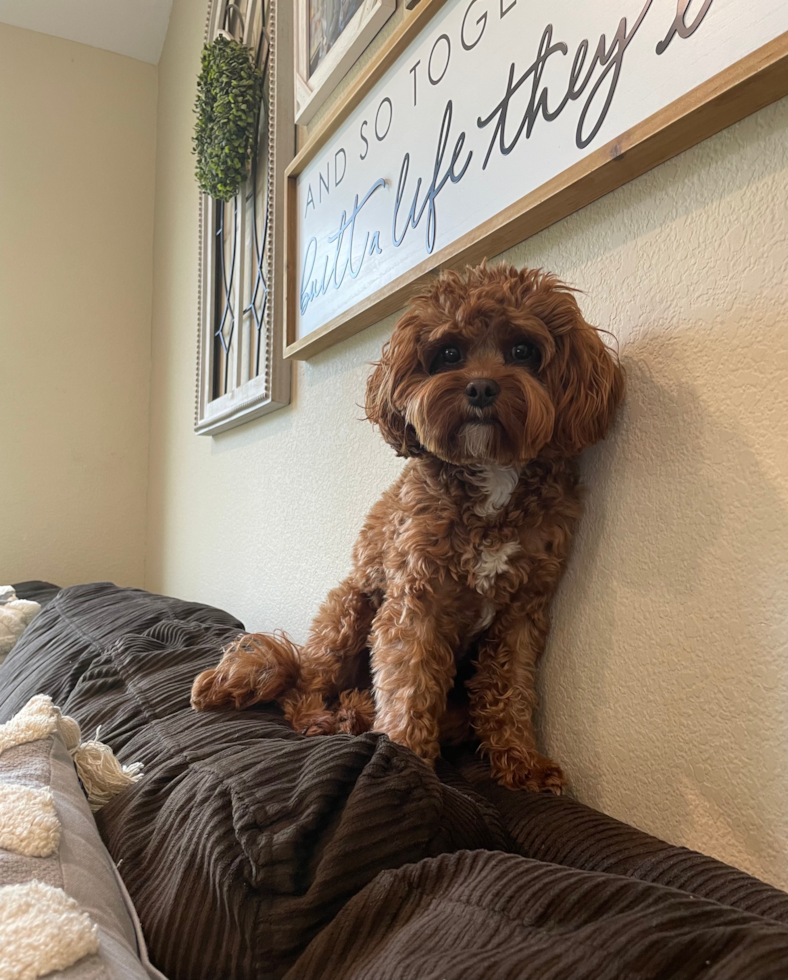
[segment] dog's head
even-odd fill
[[[366,413],[401,456],[433,455],[452,463],[491,461],[506,465],[526,462],[545,451],[572,457],[604,436],[623,393],[623,376],[617,359],[604,344],[597,330],[584,321],[572,292],[551,275],[540,271],[481,265],[462,274],[444,271],[424,293],[414,298],[396,326],[367,385]]]

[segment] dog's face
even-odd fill
[[[399,322],[367,386],[367,415],[402,456],[431,454],[455,464],[490,461],[505,465],[524,464],[544,450],[571,457],[604,436],[623,393],[623,377],[617,362],[594,328],[584,321],[573,295],[556,278],[538,271],[482,266],[462,274],[443,272],[426,293],[415,298]]]

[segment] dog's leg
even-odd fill
[[[360,701],[353,705],[352,717],[343,717],[340,725],[326,701],[336,698],[345,686],[355,686],[348,679],[353,677],[353,661],[366,650],[375,609],[372,599],[358,588],[351,576],[329,593],[314,621],[306,644],[300,649],[282,634],[244,634],[226,647],[219,665],[200,674],[195,681],[192,690],[192,706],[198,710],[225,707],[244,708],[260,702],[278,700],[295,730],[311,735],[330,734],[336,731],[363,731],[369,728]]]
[[[537,660],[543,649],[548,627],[546,607],[526,611],[515,604],[504,611],[500,619],[493,624],[480,648],[477,672],[467,685],[471,695],[471,715],[474,728],[481,741],[483,752],[489,759],[493,776],[500,784],[513,789],[547,790],[558,794],[568,784],[559,766],[538,752],[532,722],[532,715],[536,705],[534,674]]]
[[[407,746],[430,764],[439,754],[439,727],[446,708],[447,694],[452,685],[455,672],[454,650],[457,644],[457,628],[452,616],[433,597],[410,595],[389,595],[374,619],[372,637],[373,684],[376,706],[374,730],[385,733],[394,741]]]
[[[350,576],[328,593],[311,625],[309,635],[301,653],[301,677],[298,688],[303,691],[318,692],[328,697],[337,697],[342,687],[342,674],[353,671],[352,661],[367,649],[375,610],[370,596],[362,591],[354,577]]]
[[[371,597],[360,589],[354,577],[350,576],[328,594],[312,624],[309,636],[300,654],[300,675],[296,691],[283,702],[286,716],[296,730],[308,735],[331,734],[338,731],[356,734],[371,727],[363,719],[362,712],[346,711],[352,704],[342,701],[339,711],[341,717],[337,718],[327,705],[347,687],[356,685],[350,680],[355,676],[356,659],[367,651],[375,609]]]

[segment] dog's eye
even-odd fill
[[[447,346],[440,351],[436,360],[442,364],[457,364],[462,358],[462,354],[458,347],[454,346]]]
[[[515,362],[524,363],[531,363],[537,360],[538,352],[536,348],[533,344],[526,342],[522,342],[515,345],[512,350],[512,358]]]
[[[442,370],[442,369],[454,366],[461,363],[463,359],[462,349],[453,344],[438,348],[435,354],[430,365],[429,372],[433,374]]]

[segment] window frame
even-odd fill
[[[217,201],[199,192],[199,243],[197,377],[194,430],[199,435],[215,435],[290,404],[292,365],[283,359],[285,258],[284,210],[284,173],[295,152],[295,126],[293,116],[293,53],[291,0],[246,0],[245,11],[254,15],[243,20],[244,43],[249,42],[257,9],[268,13],[269,54],[267,111],[268,115],[267,165],[269,169],[267,192],[268,223],[265,247],[268,291],[260,341],[267,354],[260,374],[250,376],[250,343],[245,338],[245,314],[242,301],[247,273],[255,271],[255,254],[250,258],[247,239],[247,198],[250,180],[245,181],[233,202],[238,214],[235,230],[236,268],[230,285],[237,317],[235,342],[230,345],[230,390],[213,398],[216,345],[214,341],[216,317],[216,269]],[[205,33],[206,43],[214,39],[222,28],[230,0],[209,0]],[[232,31],[239,40],[240,30]]]

